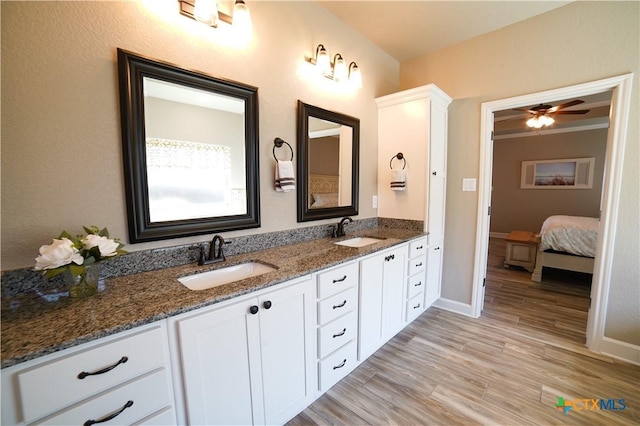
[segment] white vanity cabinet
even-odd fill
[[[180,423],[197,424],[282,424],[299,412],[312,401],[316,390],[314,372],[316,345],[313,337],[315,325],[315,294],[310,275],[267,289],[180,316],[170,320],[171,333],[174,338],[174,367],[177,366],[176,379],[180,376],[185,410],[178,419]]]
[[[406,243],[394,248],[382,251],[360,260],[359,315],[359,326],[358,357],[361,362],[371,355],[381,346],[403,328],[405,324],[404,311],[406,299],[406,277],[408,248]]]
[[[2,369],[2,424],[52,424],[56,425],[91,424],[103,421],[105,425],[156,424],[176,423],[166,324],[162,321],[81,345],[14,366]]]
[[[318,299],[317,303],[318,311],[317,335],[318,341],[318,364],[319,390],[323,393],[354,369],[357,365],[358,306],[359,267],[357,261],[353,261],[321,272],[316,275]]]

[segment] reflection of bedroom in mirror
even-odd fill
[[[298,183],[297,188],[298,222],[357,215],[358,193],[359,119],[299,102],[298,107]]]

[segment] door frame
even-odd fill
[[[471,306],[472,315],[475,319],[480,316],[484,302],[484,281],[486,274],[488,252],[493,152],[493,138],[494,111],[521,107],[571,98],[591,95],[612,90],[609,130],[607,136],[606,156],[603,181],[600,225],[591,292],[591,306],[589,310],[586,335],[586,347],[599,353],[603,347],[606,312],[612,268],[622,175],[622,170],[631,100],[632,73],[614,77],[536,93],[481,103],[481,131],[478,188],[478,207],[473,286]]]

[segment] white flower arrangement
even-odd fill
[[[107,228],[100,229],[96,226],[87,227],[82,226],[87,235],[79,235],[74,238],[64,230],[57,239],[53,239],[53,244],[41,246],[39,250],[40,255],[36,258],[35,270],[42,271],[46,277],[51,278],[68,270],[73,275],[82,275],[85,271],[85,267],[99,261],[126,253],[122,248],[123,246],[117,238],[110,240]]]

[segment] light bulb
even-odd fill
[[[238,34],[242,34],[244,36],[250,36],[252,33],[252,27],[251,18],[249,10],[247,6],[243,0],[236,0],[234,5],[233,14],[233,26],[237,30]]]
[[[322,44],[320,44],[317,49],[316,58],[316,67],[321,75],[326,76],[331,75],[331,68],[330,59],[328,54],[326,50]]]
[[[359,68],[355,62],[351,62],[351,63],[349,67],[349,81],[353,87],[358,89],[363,87],[362,86],[362,77],[361,72]]]
[[[334,66],[334,72],[333,77],[335,82],[342,82],[347,80],[348,76],[348,70],[344,60],[339,53],[335,55]]]
[[[194,17],[197,21],[213,27],[216,27],[218,23],[218,13],[217,4],[215,0],[196,0],[194,7]]]

